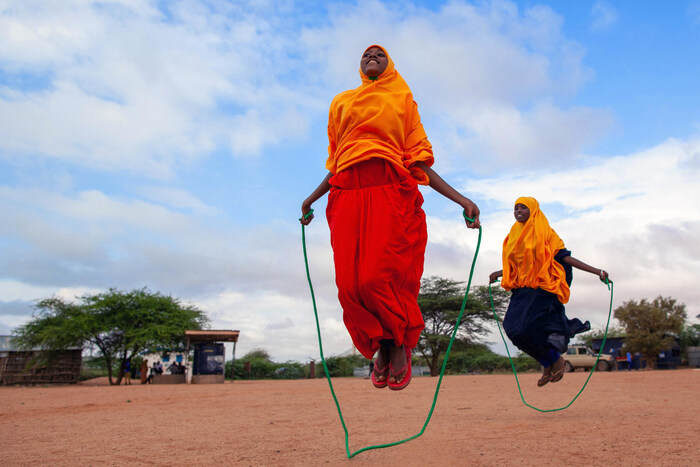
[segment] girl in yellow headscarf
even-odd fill
[[[603,282],[608,278],[608,272],[592,267],[572,257],[570,251],[565,248],[564,243],[550,226],[546,217],[539,208],[539,203],[532,197],[521,197],[516,200],[514,210],[515,222],[504,241],[502,257],[503,269],[490,274],[491,283],[502,276],[501,286],[513,292],[503,324],[504,329],[514,345],[540,362],[545,370],[537,385],[541,387],[550,382],[559,382],[563,376],[565,362],[561,354],[566,352],[570,338],[577,334],[590,330],[590,323],[566,317],[564,304],[568,303],[572,278],[572,267],[598,275]]]
[[[479,228],[479,210],[473,202],[456,191],[431,169],[434,159],[431,145],[427,138],[410,88],[396,70],[385,48],[375,45],[366,49],[360,60],[361,86],[336,95],[330,107],[328,125],[328,155],[326,166],[329,172],[321,183],[302,204],[302,214],[308,214],[314,202],[330,191],[326,213],[331,235],[339,300],[343,310],[343,320],[357,349],[368,359],[377,354],[371,378],[374,387],[401,390],[411,381],[411,351],[418,343],[424,323],[417,301],[427,238],[425,214],[422,209],[423,198],[416,184],[428,185],[461,206],[473,222],[466,222],[469,228]],[[302,225],[311,222],[313,215],[301,219]]]

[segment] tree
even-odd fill
[[[259,379],[271,378],[278,367],[271,359],[269,352],[266,350],[259,347],[248,352],[241,358],[237,360],[245,367],[246,362],[250,362],[250,374],[243,372],[242,376],[246,378]]]
[[[687,347],[700,346],[700,324],[685,324],[680,334],[680,346],[681,354],[685,360],[687,353]]]
[[[425,359],[430,369],[431,376],[437,376],[440,372],[441,356],[446,353],[464,298],[463,283],[433,276],[422,280],[418,301],[425,323],[425,327],[421,334],[417,348]],[[468,297],[463,316],[456,335],[463,345],[482,342],[480,336],[486,332],[484,325],[492,316],[487,286],[474,287]],[[507,294],[503,289],[498,288],[493,290],[494,304],[497,314],[501,316],[507,302]]]
[[[686,318],[685,305],[670,297],[666,298],[659,296],[651,302],[643,299],[639,302],[632,300],[626,302],[621,306],[615,309],[614,316],[623,326],[626,334],[625,345],[631,352],[640,352],[647,360],[650,367],[656,368],[656,359],[659,353],[671,347],[675,342],[675,336],[679,336]]]
[[[269,353],[267,350],[260,348],[255,348],[244,355],[242,358],[245,361],[249,361],[255,359],[259,359],[271,362],[271,358]]]
[[[126,361],[148,348],[183,346],[184,342],[184,331],[190,329],[200,329],[209,322],[204,313],[195,307],[182,304],[178,299],[142,288],[127,292],[111,289],[107,292],[79,297],[77,302],[69,302],[56,297],[41,300],[36,304],[34,317],[26,324],[16,329],[14,342],[25,348],[41,348],[45,350],[59,350],[73,347],[96,348],[104,359],[110,384],[120,384]],[[112,372],[115,362],[119,365],[117,378],[114,382]]]

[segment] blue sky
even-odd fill
[[[700,1],[655,2],[453,1],[449,2],[135,1],[11,1],[0,4],[0,295],[0,335],[29,320],[35,299],[56,295],[68,298],[113,287],[124,289],[147,286],[198,305],[210,315],[213,328],[241,329],[238,355],[262,346],[278,361],[318,356],[312,310],[304,274],[298,221],[300,204],[325,175],[327,111],[334,94],[359,85],[358,58],[368,44],[384,44],[412,89],[436,156],[435,170],[481,207],[485,233],[474,283],[485,284],[489,272],[500,268],[500,245],[512,222],[512,202],[520,195],[535,196],[569,249],[581,260],[608,270],[616,283],[615,306],[627,300],[671,295],[686,303],[690,317],[700,313],[700,292],[694,285],[700,266],[699,229],[700,110]],[[425,273],[465,281],[477,236],[463,228],[458,207],[425,188],[429,235]],[[322,199],[307,235],[327,354],[340,353],[351,347],[335,295],[332,260]],[[567,313],[603,325],[607,311],[608,291],[592,276],[577,274]],[[488,338],[500,352],[497,333]]]

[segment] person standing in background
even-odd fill
[[[125,385],[131,385],[131,364],[130,359],[127,359],[125,363],[124,374]]]
[[[141,384],[146,384],[146,383],[148,379],[148,363],[147,359],[144,359],[140,367],[140,378]]]

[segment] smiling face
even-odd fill
[[[386,70],[388,63],[388,58],[384,51],[379,47],[373,46],[365,51],[361,59],[360,68],[363,74],[371,78],[375,78],[377,77]]]
[[[530,209],[523,204],[519,203],[515,204],[514,211],[514,216],[517,221],[523,223],[527,221],[530,216]]]

